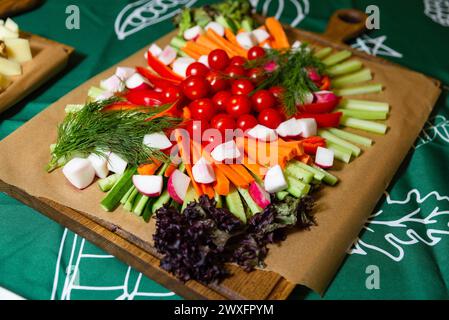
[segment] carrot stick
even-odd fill
[[[192,58],[196,60],[198,60],[201,55],[201,54],[198,53],[194,51],[187,47],[184,47],[180,49],[182,50],[182,51]]]
[[[154,160],[153,163],[140,165],[137,170],[139,175],[154,175],[157,170],[161,165],[161,162],[156,160]]]
[[[230,190],[230,181],[222,171],[218,169],[214,165],[215,176],[216,174],[216,179],[217,179],[214,186],[216,192],[220,195],[225,196],[229,194]]]
[[[225,36],[229,42],[230,42],[235,45],[240,47],[239,43],[237,41],[236,37],[232,31],[231,29],[227,28],[225,30]]]
[[[212,28],[208,29],[206,33],[209,38],[221,46],[225,48],[225,52],[226,50],[230,56],[240,55],[245,56],[247,55],[246,50],[243,49],[238,46],[236,46],[229,41],[217,34]]]
[[[261,180],[263,180],[265,176],[268,169],[267,168],[260,165],[254,161],[252,161],[245,155],[243,159],[243,165],[250,171],[255,175]]]
[[[232,183],[238,187],[244,188],[248,188],[249,184],[235,171],[230,167],[228,165],[222,164],[216,164],[216,166],[217,170],[221,171]]]
[[[201,184],[201,186],[203,194],[207,195],[210,199],[214,198],[215,194],[215,192],[213,188],[210,185],[206,184]]]
[[[297,157],[299,161],[300,161],[306,164],[310,164],[311,162],[311,156],[307,154],[304,154],[302,155],[298,157]]]
[[[255,180],[253,176],[249,173],[245,167],[239,164],[230,164],[229,166],[238,174],[249,184],[253,182]]]
[[[200,35],[196,41],[196,43],[207,48],[212,51],[213,50],[218,49],[222,49],[220,46],[203,34],[204,35]]]
[[[187,41],[185,48],[187,48],[201,55],[208,55],[210,51],[211,50],[206,47],[201,45],[191,40],[189,41]]]
[[[290,46],[289,42],[282,25],[277,19],[273,17],[270,17],[265,20],[265,24],[267,28],[267,29],[274,39],[276,44],[277,49],[278,48],[290,48]]]
[[[179,167],[176,164],[172,163],[167,167],[167,168],[164,174],[164,176],[168,178],[169,176],[170,178],[171,174]]]

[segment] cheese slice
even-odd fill
[[[0,57],[0,73],[7,76],[12,76],[21,75],[22,71],[20,63]]]
[[[8,59],[15,61],[19,63],[23,63],[32,60],[32,55],[29,40],[27,39],[23,39],[17,38],[19,39],[4,39],[5,43],[8,57]]]

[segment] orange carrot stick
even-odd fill
[[[217,179],[214,185],[215,191],[220,195],[225,196],[229,194],[230,190],[230,182],[229,180],[223,172],[219,170],[214,165],[215,176],[216,174],[216,179]]]
[[[169,176],[170,178],[171,174],[179,167],[176,164],[172,163],[167,167],[167,168],[164,174],[164,176],[168,178]]]
[[[230,164],[229,166],[238,174],[249,184],[253,182],[255,180],[253,176],[249,173],[245,167],[239,164]]]
[[[159,167],[161,166],[161,162],[156,160],[154,160],[153,163],[140,165],[137,170],[140,176],[141,175],[154,175]]]
[[[236,37],[232,31],[231,29],[227,28],[225,30],[225,36],[229,42],[230,42],[235,45],[240,47],[239,43],[237,41]]]
[[[201,55],[208,55],[210,51],[211,50],[206,47],[201,45],[191,40],[189,41],[187,41],[185,48],[187,48]]]
[[[240,55],[245,57],[247,55],[246,50],[243,49],[238,46],[236,46],[229,41],[217,34],[212,28],[208,29],[206,33],[207,35],[210,39],[218,44],[225,49],[231,57],[236,55]]]
[[[278,48],[290,48],[290,46],[289,42],[282,25],[277,19],[273,17],[268,17],[270,18],[266,18],[265,23],[267,29],[274,39],[276,44],[277,49]]]
[[[245,155],[243,159],[243,165],[250,171],[255,175],[261,180],[263,180],[268,170],[267,168],[262,166],[248,158],[249,157]]]
[[[248,188],[249,184],[238,174],[232,168],[227,165],[223,164],[216,164],[216,166],[217,170],[221,171],[232,183],[238,187],[244,188]]]
[[[203,34],[204,35],[200,35],[196,41],[196,43],[207,48],[212,51],[212,50],[219,49],[223,49],[216,43]]]
[[[184,47],[180,49],[182,50],[182,51],[192,58],[196,60],[198,60],[201,55],[201,54],[198,53],[194,51],[187,47]]]
[[[201,184],[201,189],[202,187],[203,194],[207,195],[210,199],[214,198],[215,194],[215,192],[213,188],[208,184]]]

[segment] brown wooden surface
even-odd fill
[[[0,18],[4,18],[11,17],[20,13],[31,10],[42,4],[43,0],[0,0]]]

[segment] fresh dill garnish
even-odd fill
[[[62,165],[72,157],[79,154],[85,156],[91,153],[102,155],[110,151],[119,155],[131,165],[151,162],[151,159],[166,161],[168,157],[158,149],[151,148],[143,144],[143,137],[147,134],[158,132],[173,128],[180,123],[181,119],[164,116],[156,117],[148,122],[148,119],[166,110],[169,106],[154,107],[128,110],[102,111],[104,107],[121,100],[117,98],[113,98],[101,101],[87,103],[80,111],[68,114],[58,128],[58,137],[51,154],[52,158],[47,167],[47,171],[51,171]]]
[[[266,79],[259,84],[255,91],[274,86],[281,86],[285,90],[282,97],[283,103],[284,114],[289,117],[297,113],[297,105],[304,103],[309,92],[317,91],[319,89],[313,81],[308,76],[307,68],[314,68],[320,74],[324,74],[325,68],[324,64],[313,55],[313,51],[304,43],[299,48],[288,50],[284,50],[266,49],[265,56],[255,60],[249,61],[246,66],[247,68],[263,67],[269,63],[275,62],[276,66],[274,70],[270,72],[266,71]]]

